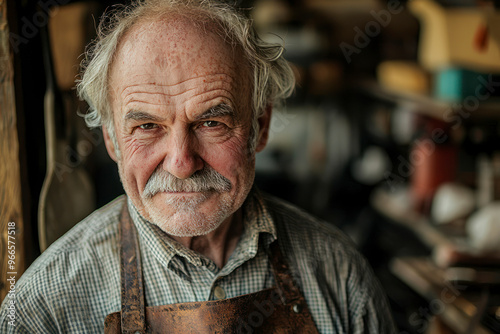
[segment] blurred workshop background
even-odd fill
[[[500,333],[500,87],[500,0],[242,0],[235,2],[251,16],[262,38],[285,46],[285,56],[294,68],[298,84],[294,96],[274,111],[268,147],[257,156],[256,183],[266,191],[294,203],[344,230],[368,259],[385,290],[401,333]],[[16,225],[16,272],[21,273],[49,244],[89,213],[122,193],[116,166],[106,154],[100,129],[89,130],[78,113],[85,113],[87,106],[76,98],[74,83],[85,46],[95,35],[95,25],[103,11],[119,1],[27,0],[0,0],[0,143],[1,281],[0,299],[8,292],[7,271],[7,226]]]

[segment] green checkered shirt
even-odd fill
[[[284,255],[289,262],[293,275],[304,295],[318,329],[322,333],[394,333],[393,321],[382,290],[365,261],[345,236],[330,224],[318,221],[300,210],[275,198],[268,197],[253,190],[244,204],[244,231],[236,248],[225,266],[221,270],[209,259],[175,242],[158,228],[143,219],[129,203],[130,214],[138,230],[143,269],[146,302],[148,306],[229,298],[258,291],[273,286],[274,280],[267,252],[268,245],[277,238]],[[102,333],[106,315],[120,310],[120,279],[118,225],[120,210],[126,199],[122,196],[90,215],[48,248],[28,269],[16,284],[15,307],[15,327],[9,325],[7,301],[6,297],[0,311],[0,333]]]

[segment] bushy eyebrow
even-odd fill
[[[138,121],[149,121],[158,122],[163,121],[163,119],[154,115],[145,112],[133,110],[129,110],[126,114],[124,118],[125,121],[131,120]]]
[[[228,105],[224,103],[218,105],[211,108],[199,115],[195,117],[195,121],[206,120],[212,118],[216,118],[229,116],[233,121],[236,115],[233,108]],[[126,121],[132,120],[135,121],[141,121],[160,122],[164,121],[164,119],[155,115],[146,112],[134,110],[130,110],[125,114],[124,119]]]
[[[233,121],[236,115],[234,109],[232,108],[228,105],[224,103],[222,103],[209,109],[195,118],[196,121],[204,120],[212,118],[224,117],[229,116]]]

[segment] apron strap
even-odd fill
[[[273,269],[274,276],[279,293],[282,300],[284,304],[303,301],[303,296],[293,278],[287,262],[281,251],[278,240],[273,241],[269,247],[271,264]]]
[[[145,307],[143,286],[142,269],[139,244],[136,229],[129,215],[127,202],[124,202],[120,216],[120,229],[121,239],[120,243],[121,263],[121,302],[122,306],[121,313],[121,325],[122,333],[130,334],[141,333],[145,333],[146,328],[145,317]]]

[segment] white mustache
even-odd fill
[[[208,191],[223,192],[231,190],[231,182],[225,177],[210,167],[206,167],[195,173],[190,177],[186,179],[180,179],[174,176],[159,166],[156,169],[150,177],[144,189],[142,196],[143,198],[148,199],[152,197],[159,192],[206,192]]]

